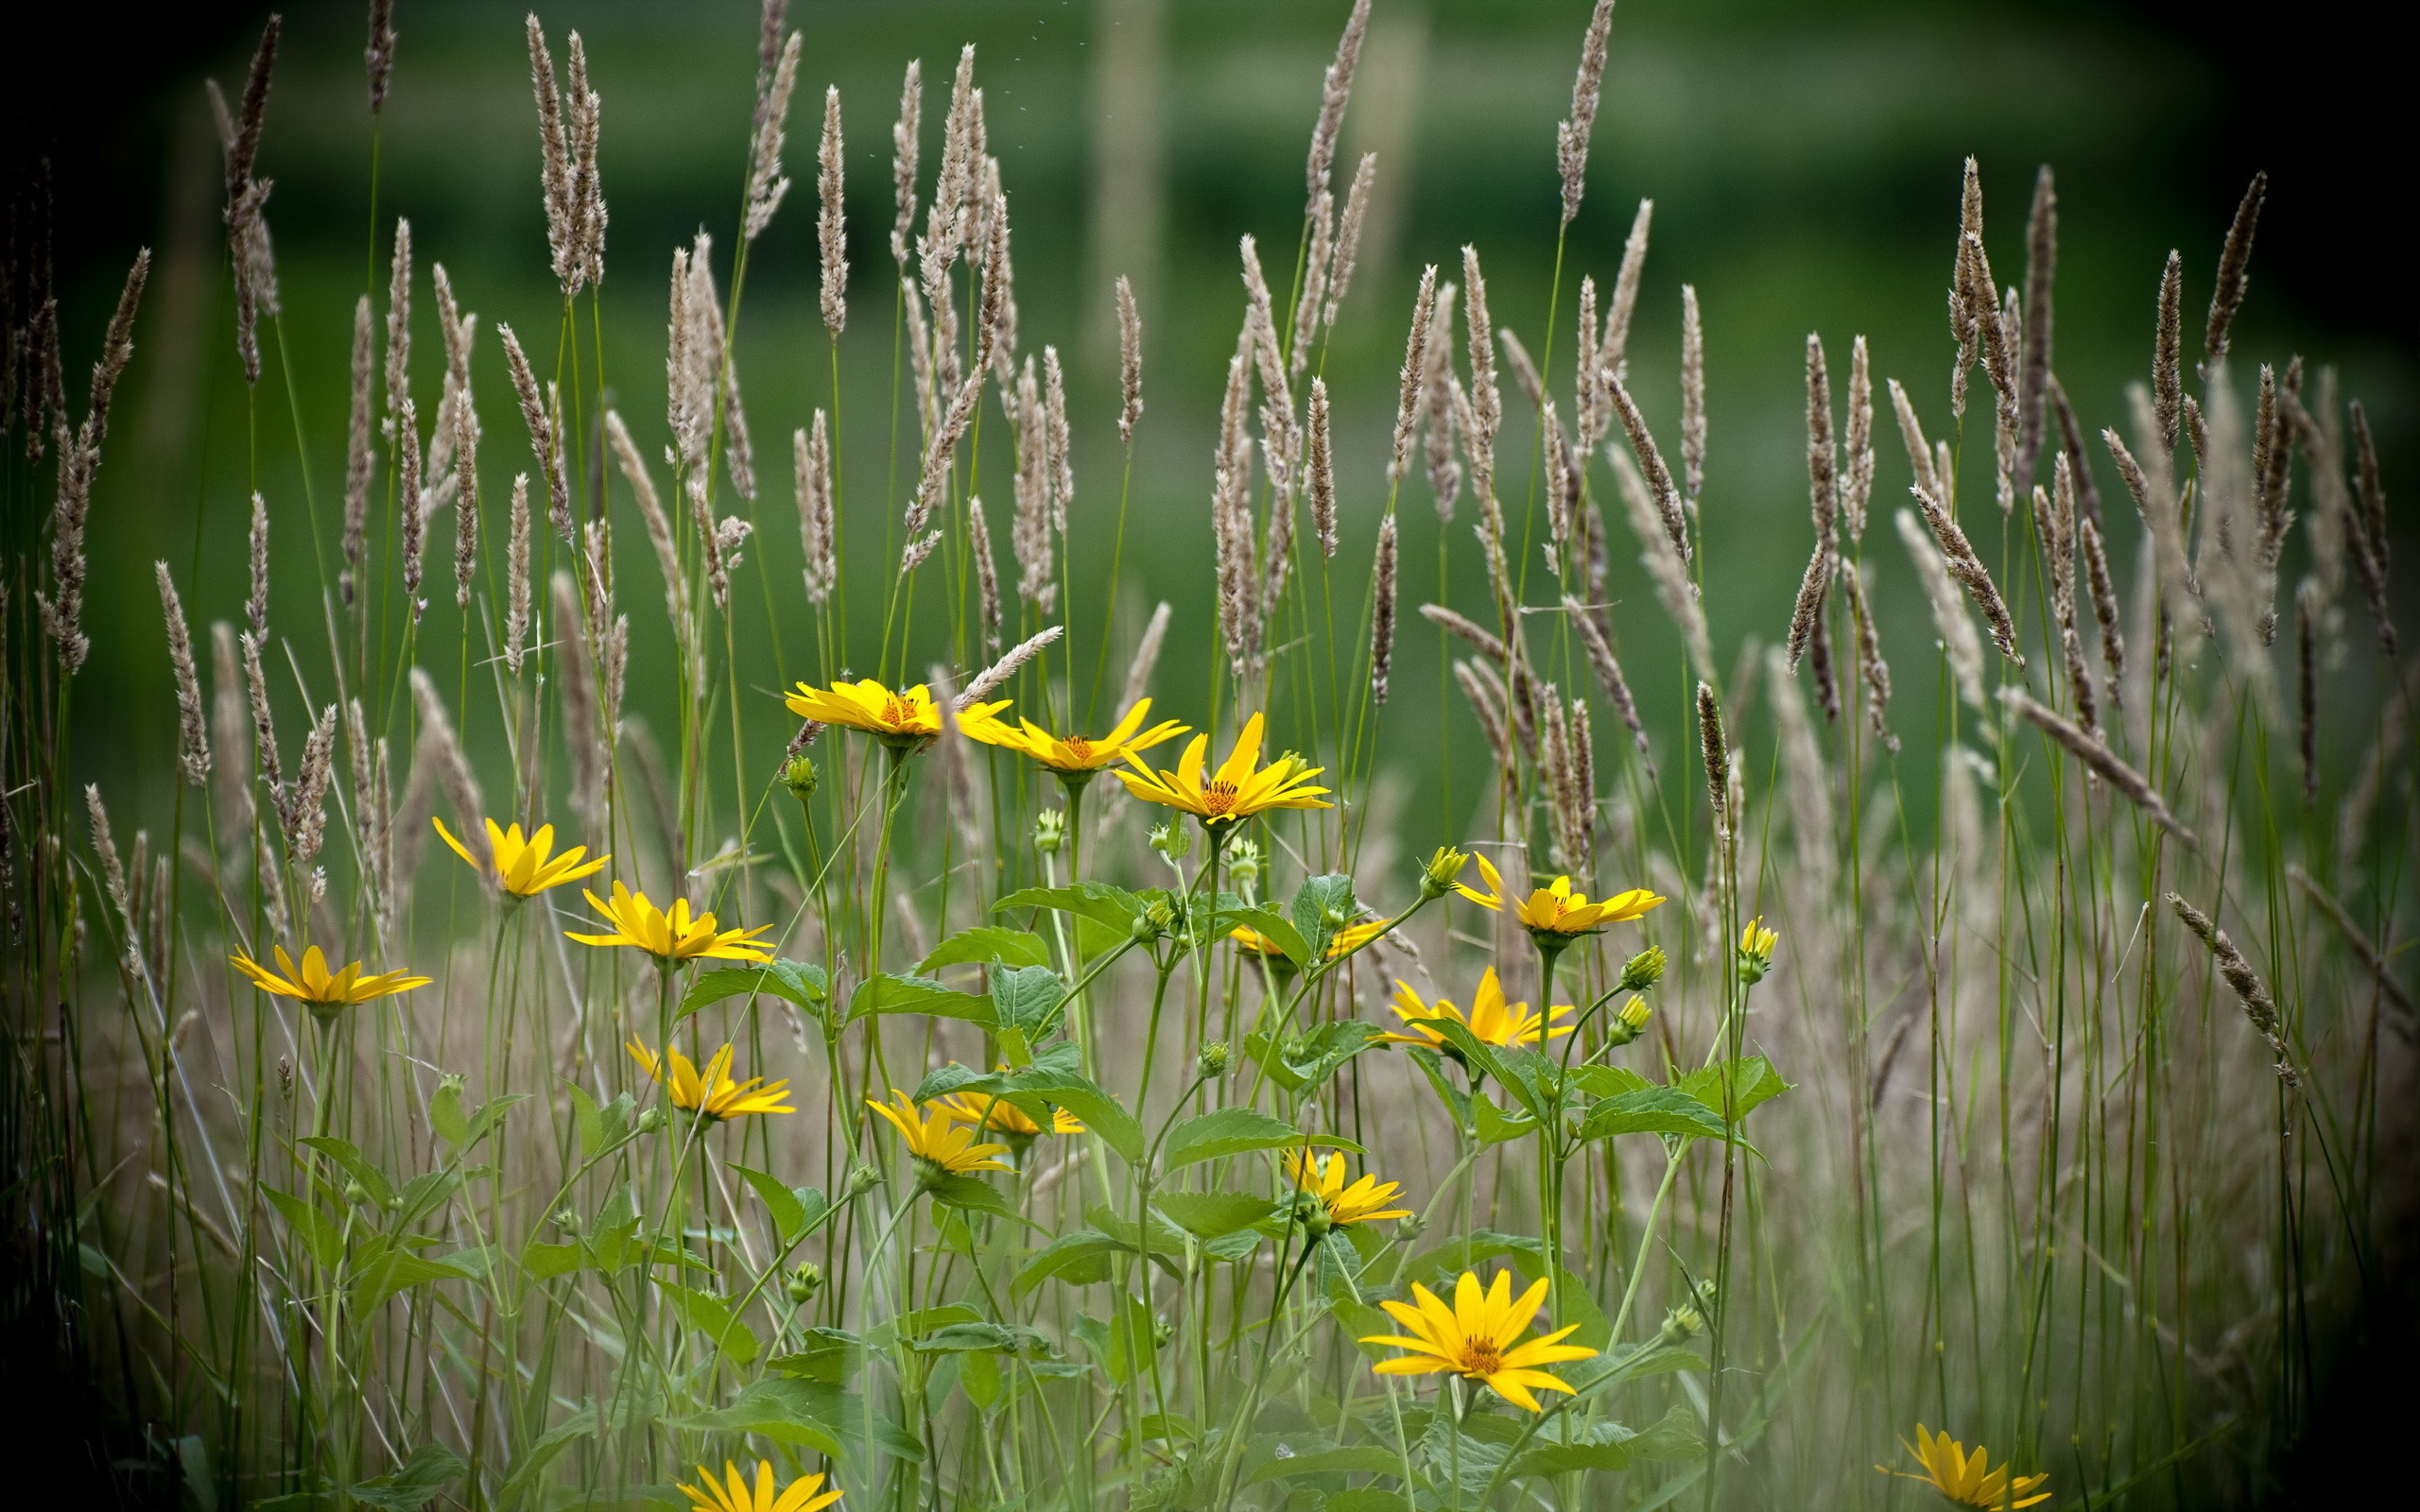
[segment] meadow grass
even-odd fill
[[[827,92],[816,156],[827,405],[752,432],[738,336],[752,246],[786,203],[800,38],[767,6],[752,146],[732,225],[672,257],[663,422],[614,408],[613,374],[660,355],[605,348],[608,205],[581,40],[528,29],[557,325],[488,331],[368,191],[375,244],[356,315],[342,489],[249,507],[250,583],[158,565],[161,627],[84,623],[87,515],[148,265],[138,261],[78,407],[53,302],[11,304],[9,477],[4,708],[10,1330],[98,1420],[74,1452],[125,1502],[200,1506],[1205,1507],[2183,1506],[2268,1498],[2309,1426],[2318,1374],[2388,1277],[2414,1008],[2398,978],[2415,677],[2395,656],[2385,493],[2366,417],[2324,367],[2232,352],[2266,180],[2221,239],[2198,360],[2174,255],[2127,416],[2077,416],[2052,367],[2056,183],[2036,179],[2019,284],[1994,277],[1972,160],[1950,256],[1950,381],[1877,371],[1863,338],[1806,341],[1809,565],[1764,644],[1714,647],[1703,605],[1723,592],[1725,501],[1704,490],[1707,397],[1696,290],[1685,287],[1680,429],[1655,436],[1626,357],[1652,207],[1609,276],[1564,266],[1537,355],[1492,322],[1479,248],[1417,280],[1389,451],[1334,428],[1324,365],[1375,172],[1334,162],[1369,8],[1357,5],[1322,90],[1300,232],[1242,242],[1239,325],[1210,473],[1215,621],[1117,612],[1149,335],[1120,283],[1122,476],[1077,481],[1060,350],[1017,327],[1010,212],[970,46],[948,82],[904,79],[889,267],[848,269],[839,94]],[[223,114],[229,266],[252,448],[345,374],[290,368],[257,163],[276,27]],[[160,802],[79,781],[74,680],[94,635],[162,637],[180,707]],[[1564,229],[1582,214],[1612,5],[1592,12],[1557,153]],[[1495,761],[1448,813],[1404,813],[1399,777],[1472,718]],[[1625,667],[1615,590],[1632,549],[1681,653]],[[1931,608],[1923,661],[1886,666],[1873,583],[1910,574]],[[319,621],[272,625],[268,541],[303,533],[319,571]],[[1432,624],[1458,698],[1389,702],[1394,641]],[[849,317],[889,326],[891,387],[841,391]],[[1148,703],[1164,656],[1211,666],[1206,705]],[[1448,527],[1435,564],[1403,560],[1397,511],[1433,506]],[[839,447],[841,405],[890,414],[887,457]],[[804,574],[768,569],[787,460]],[[742,712],[779,697],[800,723],[786,748],[744,737]],[[1694,728],[1652,729],[1631,686],[1677,685]],[[1070,569],[1073,529],[1115,541],[1105,584]],[[382,110],[395,49],[373,7],[369,109]],[[474,353],[493,342],[513,392],[474,396]],[[1387,501],[1371,530],[1339,509],[1339,481]],[[433,301],[441,345],[413,352],[414,301]]]

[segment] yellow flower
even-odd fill
[[[1538,1366],[1593,1357],[1597,1349],[1558,1343],[1579,1327],[1571,1325],[1520,1344],[1513,1343],[1538,1311],[1547,1293],[1547,1280],[1538,1280],[1516,1300],[1511,1295],[1512,1272],[1498,1271],[1492,1286],[1483,1291],[1477,1274],[1466,1272],[1458,1280],[1452,1309],[1423,1285],[1413,1284],[1416,1307],[1388,1299],[1380,1303],[1412,1336],[1384,1335],[1363,1337],[1359,1343],[1391,1345],[1414,1352],[1374,1364],[1377,1373],[1408,1375],[1452,1373],[1485,1383],[1504,1399],[1535,1413],[1542,1410],[1532,1389],[1548,1389],[1572,1394],[1573,1388]]]
[[[1549,886],[1535,889],[1516,905],[1516,918],[1525,927],[1540,935],[1568,937],[1595,932],[1600,925],[1628,921],[1642,916],[1667,900],[1645,888],[1634,888],[1596,903],[1573,890],[1569,876],[1558,877]],[[1498,872],[1483,855],[1475,858],[1487,886],[1484,893],[1457,883],[1454,890],[1492,911],[1500,911],[1507,900]]]
[[[734,1048],[727,1044],[709,1058],[702,1074],[676,1048],[668,1047],[663,1062],[634,1036],[626,1049],[658,1084],[665,1087],[675,1106],[716,1121],[752,1114],[788,1113],[796,1110],[786,1104],[786,1079],[767,1084],[759,1077],[738,1084],[728,1074]]]
[[[278,970],[272,972],[240,953],[230,957],[231,963],[264,991],[297,999],[311,1006],[315,1013],[331,1014],[337,1009],[427,985],[432,979],[401,970],[380,974],[365,974],[361,962],[351,963],[332,975],[319,946],[306,947],[299,969],[282,946],[273,948]]]
[[[1284,757],[1265,767],[1258,765],[1265,719],[1257,712],[1248,720],[1226,759],[1207,782],[1202,782],[1210,736],[1200,733],[1188,744],[1176,771],[1154,771],[1130,751],[1125,760],[1134,770],[1116,773],[1134,797],[1193,814],[1206,825],[1245,820],[1270,809],[1331,808],[1321,797],[1330,790],[1308,783],[1324,768],[1303,768],[1297,758]]]
[[[753,1489],[749,1487],[740,1470],[728,1460],[724,1470],[728,1485],[720,1484],[702,1464],[698,1467],[699,1479],[704,1484],[701,1489],[681,1482],[677,1487],[691,1500],[692,1512],[818,1512],[841,1499],[838,1488],[818,1495],[827,1477],[821,1473],[796,1478],[776,1496],[771,1463],[760,1459]]]
[[[520,824],[502,829],[491,818],[484,820],[492,863],[483,864],[434,816],[431,820],[441,837],[476,871],[509,894],[525,898],[600,871],[612,857],[606,855],[582,864],[586,847],[574,847],[550,860],[555,831],[551,825],[544,825],[525,840]]]
[[[894,1088],[891,1093],[897,1104],[896,1108],[870,1099],[866,1105],[890,1122],[897,1129],[910,1156],[936,1173],[956,1176],[987,1169],[1009,1170],[1010,1165],[994,1158],[1006,1152],[1006,1146],[994,1143],[976,1143],[973,1127],[960,1126],[951,1108],[942,1104],[925,1104],[930,1113],[923,1115],[908,1096]]]
[[[1380,1183],[1374,1176],[1366,1174],[1349,1187],[1344,1184],[1345,1160],[1342,1153],[1330,1155],[1322,1171],[1319,1158],[1307,1150],[1287,1152],[1286,1160],[1288,1175],[1300,1190],[1316,1196],[1326,1211],[1328,1222],[1337,1226],[1412,1216],[1410,1210],[1387,1208],[1399,1197],[1402,1188],[1398,1182]]]
[[[975,704],[958,715],[959,728],[969,739],[1019,751],[1065,777],[1087,777],[1124,759],[1130,753],[1148,749],[1189,729],[1178,721],[1163,721],[1144,729],[1151,700],[1143,697],[1130,708],[1108,734],[1094,739],[1076,734],[1058,738],[1026,719],[1011,725],[996,717],[1010,701]]]
[[[1524,1003],[1507,1004],[1495,970],[1491,966],[1482,973],[1468,1018],[1450,1001],[1440,999],[1432,1005],[1425,1002],[1405,983],[1399,980],[1392,1007],[1413,1033],[1390,1033],[1381,1037],[1388,1041],[1439,1048],[1444,1045],[1443,1038],[1425,1026],[1425,1022],[1448,1020],[1463,1024],[1480,1042],[1498,1047],[1538,1044],[1542,1039],[1561,1038],[1574,1032],[1571,1024],[1554,1022],[1574,1013],[1572,1005],[1556,1005],[1544,1021]]]
[[[692,916],[687,900],[678,898],[669,912],[657,908],[644,894],[634,894],[616,880],[610,903],[584,888],[586,899],[616,930],[608,936],[565,932],[572,940],[598,947],[631,946],[673,963],[704,957],[759,962],[772,959],[770,953],[752,937],[769,928],[717,930],[716,915],[708,911]]]
[[[2049,1500],[2047,1490],[2029,1497],[2024,1494],[2046,1482],[2048,1472],[2014,1478],[2009,1465],[1989,1469],[1985,1448],[1979,1444],[1969,1458],[1961,1443],[1943,1434],[1933,1435],[1920,1422],[1916,1428],[1917,1444],[1906,1447],[1925,1469],[1919,1476],[1876,1466],[1878,1471],[1926,1483],[1959,1504],[2012,1511]]]
[[[796,692],[784,696],[786,709],[803,718],[864,730],[895,748],[918,747],[929,743],[941,733],[940,713],[925,685],[920,684],[896,694],[873,679],[854,683],[835,682],[826,690],[800,681]]]
[[[1040,1125],[1017,1106],[993,1094],[949,1093],[934,1100],[930,1106],[945,1110],[953,1119],[1017,1139],[1032,1139],[1042,1132]],[[1080,1134],[1086,1131],[1082,1123],[1065,1108],[1053,1106],[1052,1133],[1060,1135]]]

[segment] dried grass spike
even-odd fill
[[[2228,352],[2232,323],[2246,295],[2248,265],[2257,222],[2266,199],[2267,179],[2265,171],[2256,172],[2247,187],[2232,220],[2218,266],[2205,334],[2204,356],[2199,369],[2206,379]]]

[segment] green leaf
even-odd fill
[[[1652,1088],[1657,1084],[1627,1068],[1598,1065],[1576,1067],[1569,1073],[1569,1083],[1572,1088],[1597,1098],[1616,1096],[1626,1092]]]
[[[1141,1161],[1146,1139],[1138,1120],[1105,1090],[1093,1081],[1072,1072],[1061,1072],[1037,1065],[1007,1077],[1009,1089],[1064,1107],[1130,1165]]]
[[[431,1442],[419,1446],[395,1472],[354,1485],[351,1489],[352,1497],[384,1512],[419,1512],[443,1486],[463,1473],[466,1463],[451,1450]]]
[[[769,1360],[767,1368],[778,1373],[837,1386],[844,1384],[863,1367],[867,1353],[865,1342],[853,1332],[836,1328],[812,1328],[805,1330],[801,1350]]]
[[[442,1138],[458,1148],[468,1142],[468,1124],[461,1108],[461,1091],[459,1083],[451,1077],[441,1079],[438,1090],[431,1099],[430,1119],[432,1128]]]
[[[977,926],[960,931],[943,941],[915,968],[919,974],[933,974],[945,966],[967,964],[998,964],[1011,968],[1047,966],[1052,961],[1048,944],[1036,933],[992,926]]]
[[[1253,930],[1276,945],[1298,969],[1305,967],[1316,958],[1310,946],[1291,920],[1265,903],[1237,908],[1220,908],[1213,919],[1213,927],[1222,936],[1239,926]]]
[[[1724,1112],[1725,1082],[1729,1082],[1731,1106],[1729,1110],[1734,1124],[1743,1120],[1750,1110],[1789,1088],[1763,1057],[1754,1057],[1703,1068],[1682,1078],[1678,1089],[1700,1100],[1720,1116]]]
[[[824,1383],[787,1376],[767,1376],[751,1384],[726,1408],[667,1421],[667,1426],[683,1432],[756,1434],[862,1465],[867,1447],[894,1458],[921,1464],[926,1456],[923,1446],[868,1400]]]
[[[1472,1115],[1470,1094],[1452,1086],[1443,1074],[1443,1058],[1437,1052],[1424,1046],[1411,1046],[1408,1053],[1426,1077],[1453,1118],[1458,1128],[1470,1129]]]
[[[1487,1261],[1518,1256],[1521,1269],[1534,1274],[1544,1263],[1546,1247],[1542,1240],[1480,1228],[1414,1258],[1400,1271],[1403,1281],[1421,1281],[1435,1287],[1461,1271],[1475,1270]],[[1392,1328],[1385,1332],[1401,1332]]]
[[[1582,1124],[1579,1137],[1588,1141],[1630,1132],[1723,1139],[1729,1131],[1720,1113],[1699,1098],[1676,1088],[1657,1087],[1619,1094],[1593,1104]]]
[[[575,1439],[596,1433],[599,1414],[584,1409],[566,1421],[544,1433],[522,1450],[513,1461],[500,1491],[499,1504],[510,1505]]]
[[[526,1276],[534,1280],[546,1280],[577,1271],[582,1263],[583,1253],[579,1244],[557,1244],[533,1241],[524,1246],[521,1262]]]
[[[1066,984],[1046,965],[994,971],[990,983],[994,1020],[1001,1030],[1016,1029],[1029,1041],[1044,1040],[1057,1021],[1059,1008],[1066,997]]]
[[[334,1268],[343,1257],[344,1240],[340,1223],[306,1202],[277,1189],[264,1185],[261,1189],[274,1207],[284,1215],[305,1252],[323,1268]]]
[[[1336,1020],[1281,1040],[1267,1032],[1250,1035],[1245,1047],[1273,1081],[1289,1091],[1300,1093],[1324,1081],[1349,1059],[1382,1040],[1381,1030],[1357,1020]]]
[[[441,1206],[463,1183],[462,1174],[454,1169],[442,1169],[426,1173],[407,1182],[398,1196],[390,1226],[397,1231],[405,1230]]]
[[[1525,1138],[1535,1132],[1538,1127],[1537,1120],[1527,1113],[1509,1114],[1499,1108],[1482,1092],[1474,1092],[1470,1103],[1476,1117],[1477,1136],[1482,1143],[1498,1143]]]
[[[369,1161],[351,1142],[330,1136],[311,1136],[299,1142],[326,1155],[334,1160],[368,1192],[372,1199],[383,1209],[394,1202],[395,1192],[385,1174],[376,1166]]]
[[[1144,900],[1126,890],[1097,882],[1079,882],[1067,886],[1020,889],[1004,897],[993,906],[996,913],[1020,908],[1045,908],[1080,915],[1126,934],[1133,921],[1144,910]]]
[[[950,1324],[909,1342],[908,1348],[921,1353],[1016,1352],[1031,1347],[1047,1347],[1045,1336],[1029,1328],[979,1321]]]
[[[1113,1383],[1121,1385],[1137,1375],[1150,1372],[1157,1352],[1157,1319],[1149,1306],[1132,1294],[1121,1296],[1109,1322],[1087,1317],[1079,1318],[1070,1329],[1096,1356]]]
[[[1080,1228],[1058,1237],[1032,1257],[1018,1273],[1012,1286],[1019,1295],[1029,1292],[1046,1279],[1056,1278],[1068,1284],[1080,1286],[1096,1284],[1108,1279],[1114,1255],[1132,1251],[1132,1246],[1094,1228]]]
[[[1291,916],[1314,959],[1324,959],[1335,934],[1360,911],[1354,894],[1351,877],[1341,874],[1324,874],[1307,878],[1298,890],[1290,906]]]
[[[1510,1474],[1549,1476],[1586,1471],[1619,1471],[1628,1469],[1633,1453],[1632,1443],[1638,1435],[1630,1430],[1610,1422],[1594,1424],[1575,1432],[1568,1442],[1537,1442],[1513,1463]]]
[[[1699,1421],[1685,1403],[1675,1402],[1658,1422],[1639,1434],[1629,1446],[1635,1458],[1656,1461],[1682,1462],[1703,1458],[1705,1448],[1699,1427]]]
[[[1363,1146],[1332,1135],[1306,1135],[1267,1113],[1245,1108],[1225,1108],[1184,1121],[1168,1136],[1161,1156],[1164,1169],[1171,1171],[1198,1162],[1252,1151],[1309,1144],[1325,1145],[1360,1153]]]
[[[928,1189],[933,1199],[943,1206],[987,1212],[1035,1228],[1040,1228],[1022,1216],[1000,1192],[977,1177],[966,1175],[943,1177]]]
[[[360,1266],[352,1283],[355,1319],[366,1319],[396,1294],[413,1286],[438,1280],[473,1279],[473,1272],[443,1259],[427,1258],[399,1248],[382,1253]]]
[[[1180,1227],[1204,1241],[1248,1228],[1277,1210],[1274,1202],[1243,1193],[1226,1192],[1188,1193],[1159,1193],[1154,1198],[1155,1205]]]
[[[992,998],[951,990],[927,978],[884,973],[863,982],[852,996],[848,1022],[876,1014],[917,1013],[964,1020],[990,1028],[995,1028]]]
[[[462,1149],[475,1144],[500,1125],[510,1108],[529,1096],[526,1093],[510,1093],[494,1098],[484,1104],[469,1117],[464,1138],[452,1142]]]
[[[1147,1212],[1145,1222],[1141,1227],[1106,1204],[1097,1204],[1085,1214],[1092,1225],[1112,1237],[1126,1248],[1139,1253],[1148,1251],[1153,1258],[1182,1256],[1186,1248],[1184,1235],[1156,1211]]]
[[[722,1354],[742,1367],[754,1362],[762,1348],[752,1329],[735,1317],[724,1300],[704,1291],[685,1287],[659,1279],[656,1282],[684,1324],[708,1337]]]
[[[1372,1445],[1359,1445],[1270,1458],[1244,1479],[1244,1485],[1254,1485],[1280,1478],[1309,1474],[1350,1472],[1384,1474],[1401,1479],[1404,1462],[1396,1452]]]
[[[767,962],[701,971],[691,981],[675,1016],[676,1022],[710,1005],[735,996],[762,994],[778,997],[805,1011],[817,1014],[828,994],[828,979],[822,966],[777,958]]]
[[[786,1244],[804,1228],[808,1217],[800,1197],[769,1174],[733,1162],[730,1167],[744,1178],[757,1193],[774,1222],[779,1238]]]
[[[1399,1492],[1376,1487],[1360,1487],[1331,1493],[1325,1502],[1325,1512],[1409,1512],[1411,1504]],[[1396,1463],[1396,1473],[1400,1475],[1401,1466],[1399,1458]]]

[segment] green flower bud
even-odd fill
[[[1667,958],[1660,947],[1650,946],[1632,956],[1625,965],[1617,989],[1634,992],[1643,991],[1656,984],[1667,970]]]
[[[1065,842],[1066,817],[1065,811],[1059,809],[1046,809],[1036,815],[1032,842],[1041,854],[1053,855],[1063,848]]]
[[[1470,860],[1469,854],[1450,847],[1439,847],[1424,867],[1420,888],[1423,901],[1436,901],[1451,890]]]
[[[788,759],[785,765],[782,780],[790,792],[804,804],[816,790],[819,780],[818,769],[808,756],[802,752]]]
[[[1239,838],[1230,843],[1227,850],[1226,866],[1239,891],[1250,892],[1257,884],[1264,870],[1263,850],[1256,841],[1247,838]]]
[[[1194,843],[1193,833],[1177,822],[1171,821],[1154,827],[1150,833],[1150,847],[1161,854],[1169,864],[1174,865],[1190,853]]]
[[[1224,1041],[1214,1041],[1202,1045],[1199,1055],[1199,1063],[1201,1074],[1206,1078],[1216,1078],[1223,1074],[1228,1068],[1232,1056],[1231,1047]]]
[[[581,1226],[579,1214],[567,1208],[552,1213],[551,1220],[555,1226],[568,1234],[577,1235],[580,1230]]]
[[[870,1164],[858,1162],[852,1165],[847,1175],[843,1191],[844,1199],[861,1194],[882,1182],[881,1173]]]
[[[812,1299],[823,1283],[823,1274],[819,1266],[810,1263],[802,1263],[791,1270],[785,1282],[786,1291],[793,1302],[803,1305]]]
[[[642,1134],[651,1133],[663,1127],[666,1121],[663,1109],[659,1107],[650,1107],[642,1111],[635,1123],[636,1130]]]
[[[365,1187],[357,1180],[348,1180],[343,1189],[343,1195],[346,1202],[355,1206],[365,1205],[369,1200],[370,1194]]]

